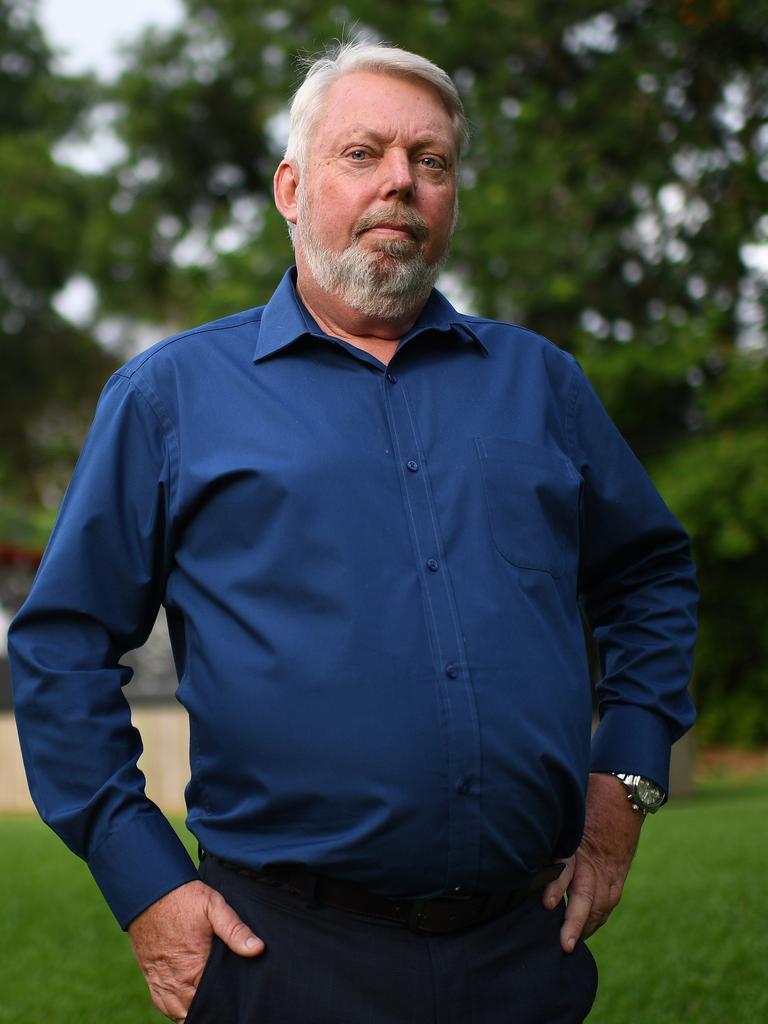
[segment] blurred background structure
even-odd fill
[[[306,0],[175,0],[179,17],[134,38],[105,76],[74,72],[54,53],[42,27],[41,5],[30,0],[0,0],[0,601],[6,621],[24,597],[102,385],[118,362],[164,335],[266,301],[292,257],[283,223],[271,204],[271,179],[284,142],[287,99],[299,78],[297,59],[354,30],[425,54],[453,74],[473,124],[473,139],[462,169],[462,204],[452,260],[440,284],[463,309],[518,322],[546,335],[579,358],[624,434],[692,536],[702,585],[701,638],[694,688],[700,711],[698,744],[768,745],[768,399],[768,3],[764,0],[563,0],[428,0],[419,4],[356,0],[323,7]],[[175,683],[160,629],[128,689],[135,706],[169,702]],[[9,680],[0,647],[0,716],[9,717]]]

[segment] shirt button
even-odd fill
[[[397,378],[393,373],[389,372],[387,374],[387,380],[391,383],[393,384],[397,382]]]
[[[419,467],[418,463],[414,460],[409,460],[406,464],[409,470],[414,473],[418,471]]]
[[[450,678],[454,679],[458,678],[459,674],[459,667],[453,663],[449,663],[445,668],[446,675]]]
[[[426,567],[432,572],[437,572],[439,569],[439,563],[434,559],[428,559],[426,562]]]

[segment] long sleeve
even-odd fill
[[[599,646],[602,674],[598,688],[600,722],[592,744],[592,771],[624,770],[646,775],[668,789],[670,747],[692,724],[696,715],[688,692],[696,630],[697,586],[688,537],[664,503],[641,466],[605,412],[591,387],[579,370],[575,391],[575,436],[572,443],[584,482],[581,523],[580,596],[586,617]]]
[[[169,823],[144,794],[144,779],[136,764],[142,748],[122,690],[132,671],[119,663],[123,653],[144,643],[162,601],[169,549],[171,491],[175,450],[172,438],[147,398],[127,378],[117,374],[106,387],[30,595],[12,625],[9,636],[16,719],[32,796],[42,817],[88,865],[122,927],[167,891],[198,876],[193,864]]]

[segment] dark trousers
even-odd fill
[[[597,972],[591,954],[582,942],[570,956],[561,951],[558,937],[564,909],[544,910],[539,892],[530,897],[516,909],[484,924],[447,934],[427,934],[324,906],[308,906],[300,897],[242,875],[209,857],[201,866],[202,879],[218,890],[266,944],[265,953],[254,959],[240,958],[215,939],[211,955],[187,1018],[187,1024],[581,1024],[591,1008],[597,987]]]

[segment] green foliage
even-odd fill
[[[86,184],[73,170],[55,164],[51,147],[74,123],[89,99],[88,82],[53,75],[50,65],[51,55],[31,14],[31,5],[0,0],[0,195],[0,314],[3,372],[0,382],[0,483],[3,493],[24,501],[37,501],[55,480],[59,484],[68,476],[95,398],[112,362],[94,340],[57,316],[50,301],[78,266],[77,240],[89,207]]]
[[[701,707],[700,740],[751,745],[768,744],[768,633],[763,626],[768,615],[768,593],[765,587],[765,568],[768,562],[768,429],[765,413],[768,407],[768,363],[761,354],[733,358],[713,379],[702,382],[699,402],[707,427],[689,434],[658,463],[654,476],[674,511],[691,531],[702,587],[700,611],[701,636],[697,657],[696,693]]]
[[[291,259],[286,232],[271,202],[271,175],[280,156],[286,99],[300,77],[296,59],[357,29],[427,55],[450,71],[459,86],[475,131],[463,168],[462,211],[451,266],[478,312],[522,322],[576,353],[615,419],[692,535],[703,585],[702,640],[696,683],[706,733],[721,740],[768,740],[768,727],[742,723],[746,697],[768,723],[762,583],[754,566],[768,564],[765,526],[768,374],[765,338],[766,272],[756,268],[753,257],[768,241],[768,63],[767,0],[702,0],[595,2],[433,0],[419,5],[355,0],[327,9],[302,0],[186,0],[187,18],[174,31],[150,31],[134,43],[126,72],[110,87],[52,76],[47,49],[31,21],[2,28],[19,51],[29,55],[24,73],[14,72],[14,101],[1,104],[0,184],[15,190],[13,206],[0,213],[0,243],[10,244],[43,313],[35,321],[22,302],[13,306],[33,327],[8,343],[23,382],[0,408],[1,426],[11,439],[0,468],[18,489],[22,461],[40,469],[22,476],[38,493],[58,430],[38,428],[64,420],[105,370],[89,338],[53,317],[47,300],[76,268],[98,284],[100,319],[121,316],[129,336],[136,321],[159,325],[157,335],[265,301]],[[47,146],[79,124],[86,109],[110,113],[125,154],[104,174],[81,175],[51,162]],[[18,239],[33,240],[26,259]]]

